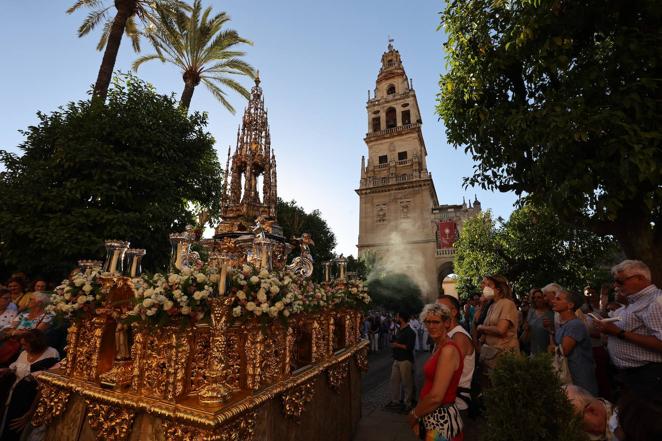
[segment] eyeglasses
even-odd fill
[[[428,326],[433,325],[439,325],[444,322],[440,320],[425,320],[423,321],[424,325]]]
[[[628,280],[632,278],[637,276],[637,274],[623,278],[623,279],[614,278],[614,283],[618,285],[622,285]]]

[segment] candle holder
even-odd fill
[[[176,269],[180,271],[186,266],[187,257],[190,251],[190,234],[186,233],[173,233],[169,235],[171,245],[171,249],[170,270],[172,271]]]
[[[131,243],[127,241],[111,240],[105,241],[106,253],[106,257],[103,268],[103,272],[114,274],[123,272],[123,262],[125,253]]]
[[[208,267],[213,269],[217,273],[219,274],[219,280],[217,290],[219,295],[224,295],[227,289],[227,281],[228,273],[230,269],[231,258],[220,252],[216,251],[210,253],[207,262]]]
[[[265,269],[268,271],[272,271],[272,260],[273,242],[269,239],[265,237],[256,237],[253,242],[254,246],[253,247],[254,254],[253,258],[255,263],[259,266],[260,269]]]
[[[331,262],[326,260],[323,264],[324,280],[326,283],[330,282],[331,278]]]
[[[341,254],[335,261],[338,266],[338,279],[342,281],[346,280],[346,271],[347,259]]]
[[[146,249],[137,249],[129,248],[126,252],[126,275],[132,278],[139,277],[142,273],[141,263],[142,259],[146,253]]]

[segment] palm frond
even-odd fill
[[[147,55],[141,56],[133,62],[132,67],[133,70],[137,72],[140,66],[144,63],[151,60],[158,59],[165,63],[166,60],[161,56],[158,54],[149,54],[151,55]]]
[[[78,0],[75,4],[68,8],[66,12],[67,14],[71,14],[77,10],[83,7],[92,8],[97,8],[101,6],[102,2],[101,0]]]
[[[99,51],[103,51],[106,46],[109,37],[110,31],[112,25],[112,21],[107,21],[104,25],[104,27],[99,41],[96,48]]]
[[[203,82],[208,89],[221,103],[233,116],[236,112],[234,108],[229,101],[225,97],[226,93],[211,81],[207,79],[203,78],[202,82]]]
[[[254,68],[250,65],[244,61],[236,58],[225,60],[215,64],[206,69],[205,68],[205,73],[224,73],[236,75],[245,75],[251,78],[255,78],[256,72]]]
[[[220,76],[208,76],[206,75],[202,78],[208,81],[214,81],[215,83],[219,83],[233,90],[241,95],[247,99],[250,99],[250,91],[234,79],[226,77]]]
[[[155,59],[159,59],[177,66],[183,72],[199,73],[206,86],[225,108],[234,113],[235,109],[230,103],[223,88],[228,88],[247,98],[250,93],[236,80],[227,76],[240,75],[255,77],[255,70],[247,63],[240,59],[246,54],[237,50],[232,50],[234,46],[241,43],[252,44],[249,40],[243,38],[234,30],[226,30],[222,28],[231,18],[224,12],[213,14],[211,7],[203,7],[201,0],[194,0],[191,5],[178,5],[176,0],[162,0],[173,8],[162,7],[161,2],[150,10],[145,10],[142,20],[149,23],[140,34],[146,37],[157,53],[138,58],[133,64],[133,69],[137,70],[142,63]]]
[[[83,37],[96,27],[99,22],[107,19],[108,7],[103,9],[97,9],[90,12],[85,19],[81,25],[78,30],[78,36]]]
[[[130,38],[133,48],[135,52],[140,52],[140,32],[137,27],[134,17],[129,17],[126,22],[125,29],[125,34]]]

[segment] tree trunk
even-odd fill
[[[116,2],[117,13],[113,20],[111,28],[96,82],[94,87],[93,98],[100,100],[101,102],[105,102],[108,90],[111,80],[117,56],[128,18],[135,12],[136,0],[120,1]]]
[[[651,216],[642,200],[624,204],[616,223],[616,228],[613,234],[620,244],[624,252],[628,259],[633,259],[640,260],[646,263],[651,270],[653,282],[658,286],[662,286],[662,235],[659,234],[659,230],[662,226],[655,225],[651,225]]]
[[[180,99],[180,107],[188,111],[192,98],[195,87],[196,86],[189,82],[185,82],[185,86]]]

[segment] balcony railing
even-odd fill
[[[370,132],[366,134],[366,138],[371,138],[386,135],[395,134],[401,132],[407,131],[421,126],[417,123],[414,123],[405,125],[398,126],[374,132]]]
[[[437,249],[436,251],[436,255],[439,256],[453,256],[455,253],[455,249],[453,248],[443,248],[441,249]]]

